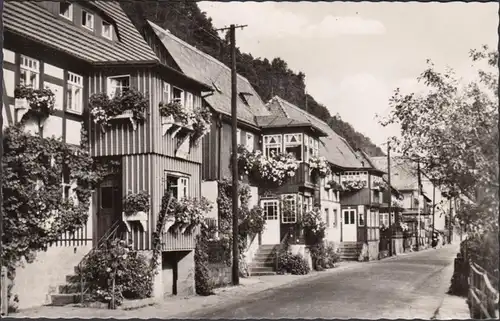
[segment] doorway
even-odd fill
[[[97,239],[99,240],[108,232],[111,227],[121,216],[120,214],[122,210],[122,197],[120,179],[120,175],[113,175],[107,177],[101,184],[97,192],[97,202],[98,206],[97,215]]]
[[[356,214],[356,210],[354,209],[343,209],[342,212],[343,221],[342,236],[342,240],[345,242],[356,242],[357,240],[357,233]]]
[[[261,207],[263,208],[264,216],[266,223],[262,232],[262,238],[261,236],[262,245],[275,245],[280,243],[280,224],[279,205],[279,201],[276,199],[272,200],[261,200]]]

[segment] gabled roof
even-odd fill
[[[348,169],[359,169],[364,167],[356,156],[354,151],[344,138],[341,137],[332,130],[329,125],[298,107],[275,95],[266,105],[269,111],[278,116],[291,118],[302,122],[306,122],[320,129],[328,135],[327,137],[320,137],[320,155],[324,156],[331,163],[340,167]]]
[[[413,168],[409,165],[402,158],[398,157],[391,157],[391,185],[400,190],[418,190],[418,178]],[[387,161],[387,157],[383,156],[373,157],[370,158],[372,162],[377,168],[386,172],[388,167]],[[384,175],[385,177],[388,175]]]
[[[297,128],[302,127],[302,128],[306,127],[312,129],[320,137],[329,136],[324,132],[319,128],[318,128],[309,122],[300,121],[286,117],[273,115],[268,116],[256,116],[255,119],[259,127],[264,128]]]
[[[114,1],[97,1],[89,2],[89,5],[93,6],[102,11],[112,19],[117,27],[120,40],[111,42],[99,36],[86,31],[70,22],[64,21],[34,1],[11,1],[4,2],[3,17],[4,29],[21,36],[41,43],[54,49],[63,51],[73,56],[91,63],[120,62],[154,62],[159,61],[157,57],[123,11],[118,2]]]
[[[189,76],[214,88],[213,95],[206,97],[205,100],[215,111],[227,115],[231,115],[231,70],[221,62],[213,57],[199,50],[176,37],[168,31],[149,21],[150,24],[168,51],[184,73]],[[254,116],[264,116],[271,115],[267,109],[261,99],[248,80],[242,76],[238,74],[237,83],[237,89],[239,94],[243,93],[248,104],[245,104],[241,97],[237,98],[237,113],[238,119],[254,126],[257,126]]]

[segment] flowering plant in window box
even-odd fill
[[[265,184],[282,185],[286,178],[294,176],[299,163],[292,154],[277,154],[273,153],[268,157],[264,156],[261,151],[250,152],[240,145],[238,151],[238,163],[240,172],[250,176],[252,178]]]
[[[365,180],[357,179],[353,179],[355,180],[346,180],[342,181],[342,184],[344,191],[353,191],[360,190],[366,187],[367,183]]]
[[[311,175],[316,176],[314,175],[319,175],[319,177],[323,178],[330,174],[330,168],[328,163],[325,157],[322,156],[318,157],[314,156],[309,158],[309,169],[311,173]]]
[[[128,229],[130,230],[128,223],[130,221],[139,221],[145,230],[147,229],[147,225],[148,224],[144,223],[148,221],[148,214],[150,207],[149,200],[150,196],[146,191],[142,191],[137,193],[129,193],[125,198],[123,205],[124,210],[123,214],[123,220],[126,224]]]
[[[100,125],[104,128],[109,125],[109,121],[113,119],[128,118],[131,122],[134,129],[136,128],[136,123],[145,121],[145,113],[149,105],[149,101],[142,93],[135,89],[131,88],[127,90],[125,90],[118,95],[110,99],[108,95],[104,93],[96,93],[91,96],[89,100],[90,113],[95,123]]]
[[[211,119],[212,115],[208,107],[202,106],[204,107],[197,108],[194,113],[194,119],[192,127],[193,127],[193,131],[191,135],[191,141],[193,146],[197,146],[200,139],[204,137],[208,133],[210,132],[211,123]]]
[[[394,198],[392,198],[391,202],[391,206],[395,208],[403,208],[403,202],[398,199]]]
[[[206,224],[205,219],[205,214],[212,210],[212,204],[205,198],[201,196],[201,199],[193,198],[185,198],[173,202],[171,215],[174,216],[176,225],[180,226],[182,234],[189,226],[193,227]]]
[[[191,126],[192,123],[195,117],[194,113],[190,111],[185,109],[184,106],[178,101],[174,100],[167,103],[160,102],[159,106],[160,114],[162,117],[162,123],[172,122],[179,123],[185,126]]]
[[[266,222],[264,218],[263,210],[260,206],[256,206],[248,211],[241,211],[241,214],[245,214],[241,221],[239,227],[239,233],[246,235],[256,235],[262,232],[264,228]]]
[[[36,89],[26,86],[22,85],[17,87],[14,92],[14,97],[16,100],[16,109],[29,108],[29,112],[33,114],[38,117],[42,117],[46,118],[53,113],[54,109],[55,100],[55,96],[53,92],[48,88],[42,89]]]
[[[343,185],[338,182],[334,180],[330,180],[327,184],[329,187],[331,189],[336,192],[337,191],[343,191]]]
[[[384,191],[388,189],[388,185],[384,180],[380,179],[375,179],[372,184],[372,189],[375,190]]]

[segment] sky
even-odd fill
[[[426,59],[431,59],[438,68],[448,66],[454,68],[458,75],[471,73],[469,50],[486,44],[493,48],[498,47],[498,3],[402,3],[296,2],[202,2],[198,3],[201,10],[206,12],[217,29],[232,24],[249,26],[236,30],[236,43],[240,50],[251,54],[255,57],[268,58],[280,57],[288,63],[289,68],[296,72],[302,71],[306,76],[306,89],[317,101],[325,105],[332,115],[338,114],[358,131],[371,138],[374,143],[380,146],[392,135],[397,135],[399,131],[396,127],[384,128],[377,122],[377,115],[384,117],[390,110],[388,100],[396,87],[410,93],[422,87],[417,81],[417,77],[426,67]]]

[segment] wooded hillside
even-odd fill
[[[223,62],[229,66],[230,62],[229,39],[219,37],[210,17],[200,10],[196,2],[187,1],[183,2],[173,1],[169,2],[151,1],[138,1],[136,2],[121,2],[122,6],[132,19],[142,14],[149,20],[168,30],[181,39]],[[301,72],[296,73],[289,69],[287,63],[279,57],[269,60],[265,58],[255,58],[249,53],[242,53],[237,47],[237,67],[238,73],[246,77],[253,86],[264,102],[268,101],[273,95],[278,95],[301,108],[305,108],[306,97],[305,90],[305,74]],[[349,123],[345,122],[338,116],[332,117],[327,108],[321,104],[315,101],[314,97],[307,95],[307,108],[310,113],[321,119],[326,120],[332,129],[347,140],[353,148],[361,149],[370,156],[384,156],[383,151],[371,142],[369,138],[356,131]]]

